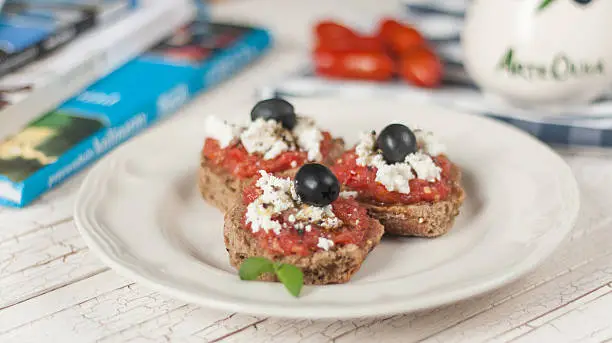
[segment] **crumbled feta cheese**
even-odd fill
[[[292,197],[298,204],[301,203],[301,200],[292,182],[292,185],[290,189],[290,192]]]
[[[417,143],[420,148],[426,153],[432,156],[436,156],[441,154],[446,153],[446,146],[437,140],[437,139],[432,132],[426,131],[419,129],[415,129],[414,133],[417,139]]]
[[[382,184],[389,191],[395,191],[406,194],[410,194],[409,180],[414,178],[411,166],[403,163],[390,164],[392,165],[387,164],[377,167],[376,181]]]
[[[257,199],[268,205],[272,205],[274,212],[278,213],[287,209],[294,205],[294,201],[298,201],[300,199],[293,196],[293,194],[297,195],[294,189],[294,183],[288,178],[282,178],[276,177],[271,174],[269,174],[262,170],[260,173],[261,177],[257,180],[256,185],[258,187],[263,191],[262,195]]]
[[[272,219],[272,211],[262,206],[257,201],[252,203],[247,206],[246,218],[246,222],[251,224],[251,230],[255,233],[264,230],[265,232],[272,231],[276,234],[280,234],[282,227],[280,223]]]
[[[299,209],[295,214],[291,214],[286,218],[296,229],[300,229],[307,225],[306,230],[310,232],[312,228],[311,223],[328,229],[335,228],[343,224],[333,213],[331,205],[319,207],[306,204],[302,204],[300,199],[296,192],[294,184],[289,178],[282,178],[276,177],[262,170],[260,173],[261,177],[256,181],[256,186],[262,190],[262,194],[247,206],[246,219],[246,223],[251,225],[252,232],[256,232],[263,230],[266,232],[272,231],[278,235],[285,226],[281,225],[278,221],[272,219],[272,217],[292,208]]]
[[[441,175],[441,168],[436,165],[430,156],[425,154],[421,152],[417,152],[406,156],[405,160],[414,170],[418,178],[433,182],[440,179]]]
[[[267,160],[272,159],[278,156],[283,152],[289,150],[290,150],[289,145],[285,142],[281,140],[276,140],[265,153],[264,155],[264,159]]]
[[[377,168],[376,181],[384,185],[387,190],[392,191],[396,191],[408,194],[410,191],[408,181],[414,177],[412,169],[409,165],[401,163],[388,165],[384,160],[381,153],[376,150],[376,132],[369,132],[361,135],[361,138],[355,150],[358,156],[356,161],[358,165],[365,166],[373,166]]]
[[[370,132],[362,134],[360,140],[355,149],[357,156],[356,163],[361,166],[372,166],[377,168],[376,181],[383,185],[388,191],[395,191],[406,194],[410,193],[409,181],[415,177],[432,182],[440,179],[441,168],[436,165],[428,154],[433,155],[437,155],[444,152],[445,147],[434,138],[433,134],[419,130],[415,130],[420,150],[413,154],[408,155],[404,163],[388,164],[376,147],[376,132]]]
[[[321,207],[308,205],[304,204],[300,209],[295,215],[296,219],[300,221],[306,221],[322,227],[330,229],[335,228],[342,225],[342,221],[337,218],[332,210],[332,206],[330,205],[325,206]]]
[[[309,161],[318,161],[322,159],[320,151],[320,145],[323,138],[323,134],[316,126],[313,120],[308,118],[298,118],[297,124],[292,131],[285,129],[282,124],[274,120],[267,120],[259,118],[252,122],[245,128],[231,125],[214,117],[208,117],[206,123],[206,136],[218,140],[222,148],[227,147],[230,143],[239,138],[246,151],[250,154],[257,153],[263,155],[263,160],[269,160],[275,158],[285,151],[294,151],[298,147],[307,152],[307,157]],[[294,160],[291,164],[292,168],[298,167]]]
[[[376,149],[376,141],[375,132],[368,132],[361,134],[359,142],[356,147],[355,151],[357,155],[356,163],[361,166],[373,165],[373,162],[381,162],[379,161],[373,161],[373,159],[376,155],[380,155],[375,153]]]
[[[323,136],[321,132],[315,125],[314,121],[308,118],[298,118],[298,121],[296,125],[293,129],[293,133],[295,136],[299,147],[307,152],[309,161],[318,161],[322,159],[322,156],[320,150],[320,144],[323,139]]]
[[[334,246],[334,242],[333,241],[323,237],[319,237],[317,247],[318,247],[326,251],[327,251]]]
[[[277,214],[294,206],[294,203],[299,200],[292,197],[295,192],[293,182],[289,179],[284,179],[276,177],[263,171],[260,171],[261,177],[256,184],[263,192],[257,199],[247,206],[246,223],[250,223],[253,232],[257,232],[262,229],[267,232],[271,230],[276,234],[279,234],[282,227],[279,222],[271,219],[273,215]]]
[[[359,192],[353,191],[344,191],[340,192],[339,196],[346,199],[349,198],[353,198],[357,197],[358,193]]]
[[[264,154],[264,159],[271,159],[276,157],[284,151],[295,150],[295,144],[293,136],[278,122],[271,120],[266,121],[262,117],[254,121],[241,133],[240,138],[243,145],[249,154],[256,153]]]
[[[230,124],[213,116],[207,116],[205,123],[205,135],[206,137],[214,139],[218,141],[221,148],[224,148],[230,145],[233,141],[239,137],[242,129],[236,126]]]

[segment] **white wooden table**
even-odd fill
[[[345,342],[378,341],[475,342],[487,341],[504,342],[612,342],[612,155],[563,152],[564,157],[574,170],[582,191],[582,208],[578,223],[569,241],[536,271],[510,285],[489,294],[434,310],[398,316],[345,321],[282,320],[214,311],[173,300],[123,278],[107,268],[92,254],[79,236],[72,219],[75,194],[83,177],[83,173],[50,193],[25,210],[0,209],[0,342],[122,342],[126,341],[161,342],[239,341],[254,342],[332,341]],[[386,1],[354,1],[243,0],[215,8],[215,16],[236,18],[269,25],[280,41],[274,52],[226,84],[200,97],[178,115],[199,112],[208,112],[239,99],[245,100],[253,96],[253,89],[291,70],[300,57],[299,48],[310,39],[308,24],[318,15],[334,13],[352,16],[347,10],[376,14],[397,9],[398,3]]]

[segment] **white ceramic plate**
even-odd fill
[[[343,137],[352,146],[361,130],[380,129],[393,120],[433,130],[449,148],[449,156],[464,169],[467,200],[451,233],[437,239],[387,238],[372,252],[359,271],[348,284],[306,287],[299,299],[291,297],[281,284],[240,281],[235,271],[230,267],[222,236],[223,215],[201,200],[196,184],[205,115],[186,117],[157,128],[120,148],[98,164],[87,177],[80,192],[75,211],[77,225],[90,247],[110,266],[127,277],[173,297],[212,308],[261,315],[307,318],[346,318],[400,313],[437,306],[476,295],[506,284],[534,268],[556,248],[572,228],[579,208],[578,189],[569,167],[552,151],[521,131],[491,120],[432,107],[396,101],[296,100],[294,104],[300,113],[312,116],[324,127]],[[227,118],[232,121],[247,121],[252,104],[235,104]]]

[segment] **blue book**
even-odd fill
[[[266,52],[273,42],[266,30],[253,27],[198,21],[179,30],[169,38],[68,101],[55,110],[30,123],[22,131],[0,143],[0,206],[25,207],[48,190],[58,185],[115,147],[163,118],[170,116],[193,97],[225,80]]]
[[[110,21],[127,12],[130,4],[127,0],[12,0],[7,3],[0,14],[0,77],[17,70],[40,58],[42,58],[66,45],[82,34],[89,31],[95,27]]]

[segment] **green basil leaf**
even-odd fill
[[[287,264],[283,264],[274,269],[278,278],[284,285],[287,289],[293,296],[298,297],[301,291],[303,284],[303,275],[302,271],[298,268],[292,265]]]
[[[265,273],[273,273],[274,271],[273,263],[269,260],[265,258],[261,257],[251,257],[246,260],[242,263],[239,271],[239,275],[242,280],[255,280],[261,275]]]

